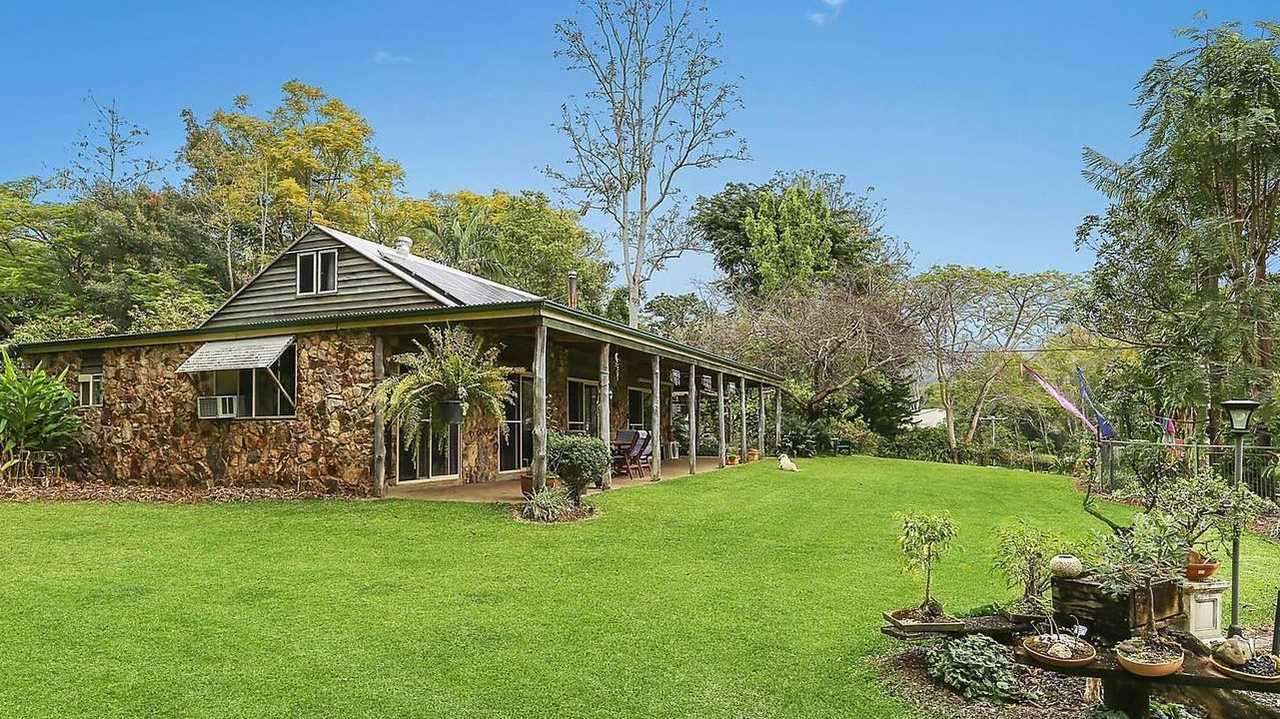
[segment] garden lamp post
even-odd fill
[[[1226,412],[1230,422],[1230,428],[1234,438],[1234,465],[1233,482],[1237,485],[1243,481],[1244,441],[1253,413],[1259,406],[1259,402],[1247,400],[1226,400],[1220,404]],[[1232,553],[1232,589],[1231,622],[1227,636],[1234,637],[1240,636],[1244,633],[1239,622],[1240,592],[1240,542],[1241,528],[1237,525],[1233,530]]]

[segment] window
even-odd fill
[[[500,437],[499,460],[499,471],[508,471],[520,469],[524,464],[522,458],[524,447],[523,441],[524,437],[522,415],[524,404],[522,400],[522,394],[525,384],[520,376],[509,377],[515,395],[512,402],[506,404],[504,409],[505,435]]]
[[[337,269],[338,251],[335,249],[297,253],[296,259],[297,295],[304,296],[337,292]]]
[[[296,345],[290,345],[270,368],[230,370],[203,372],[198,375],[198,390],[201,397],[235,398],[234,416],[238,418],[287,418],[297,415],[294,400],[297,392]],[[221,401],[218,405],[209,404],[210,411],[216,410],[216,414],[205,412],[202,416],[228,416],[229,401]]]
[[[651,390],[636,388],[630,388],[628,392],[628,429],[645,430],[651,429],[652,403],[650,399],[652,395]]]
[[[599,426],[598,419],[598,386],[594,383],[570,378],[568,382],[567,395],[567,431],[586,434],[593,436],[598,435]]]
[[[78,375],[78,406],[83,407],[101,407],[103,403],[103,374],[99,373],[84,373]]]

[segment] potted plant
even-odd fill
[[[731,452],[727,454],[726,461],[726,465],[735,465],[739,464],[739,455],[735,453]]]
[[[901,629],[908,631],[961,631],[965,627],[963,622],[945,613],[942,605],[933,595],[933,570],[957,533],[956,527],[948,514],[930,514],[918,512],[912,512],[903,516],[901,532],[898,541],[903,557],[905,567],[908,572],[921,572],[924,576],[924,591],[923,602],[918,606],[884,613],[885,618]]]
[[[1115,648],[1117,662],[1129,672],[1142,677],[1157,677],[1170,675],[1180,670],[1184,661],[1184,652],[1179,642],[1160,635],[1157,629],[1155,583],[1177,578],[1184,568],[1182,536],[1171,518],[1162,512],[1157,511],[1138,515],[1127,533],[1113,533],[1105,538],[1100,561],[1094,575],[1106,594],[1117,596],[1141,592],[1146,600],[1145,624],[1142,633],[1119,643]]]
[[[506,423],[502,421],[506,404],[513,401],[513,390],[508,378],[519,369],[497,364],[501,347],[487,345],[478,337],[461,326],[446,326],[442,329],[427,327],[428,342],[426,346],[414,340],[417,351],[395,355],[391,359],[403,368],[403,372],[385,378],[375,388],[373,398],[390,423],[411,429],[429,420],[437,430],[436,436],[447,437],[446,424],[462,424],[464,429],[482,422],[496,422],[501,431],[506,432]],[[410,447],[416,452],[423,433],[409,430]]]
[[[581,506],[582,494],[591,483],[609,469],[611,462],[609,448],[603,440],[597,437],[570,435],[552,432],[548,440],[548,466],[554,469],[569,494],[570,499],[575,506]]]
[[[1076,668],[1086,666],[1097,659],[1097,651],[1093,646],[1075,633],[1062,631],[1053,618],[1051,612],[1047,612],[1045,623],[1037,626],[1037,633],[1024,638],[1022,644],[1027,653],[1033,658],[1042,663],[1061,668]]]
[[[1198,471],[1178,473],[1161,486],[1156,505],[1168,513],[1184,545],[1186,554],[1186,577],[1192,581],[1202,581],[1209,578],[1219,567],[1214,550],[1230,546],[1236,526],[1248,526],[1266,511],[1266,503],[1246,487],[1228,481],[1212,468],[1203,468]]]
[[[1049,534],[1024,522],[997,529],[998,545],[993,561],[993,568],[1004,576],[1008,587],[1020,590],[1021,594],[1014,602],[1002,608],[1003,613],[1013,621],[1029,622],[1044,621],[1049,613],[1044,598],[1050,586],[1050,561],[1061,541]]]
[[[1249,682],[1265,684],[1280,684],[1280,658],[1273,654],[1255,651],[1251,642],[1241,637],[1235,637],[1225,641],[1214,650],[1211,660],[1216,671],[1227,676]]]

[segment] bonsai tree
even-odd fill
[[[1212,468],[1204,468],[1197,472],[1176,475],[1161,486],[1157,503],[1167,514],[1184,547],[1185,553],[1196,552],[1207,562],[1212,562],[1215,549],[1229,546],[1238,527],[1247,527],[1267,514],[1274,505],[1256,494],[1245,485],[1228,481]]]
[[[611,460],[610,450],[603,440],[597,437],[577,436],[558,433],[551,433],[548,438],[548,465],[559,477],[575,506],[581,506],[582,495],[588,485],[594,481],[610,468]]]
[[[446,326],[442,329],[428,327],[428,346],[415,342],[418,352],[395,355],[391,358],[405,369],[403,373],[385,379],[375,387],[374,401],[380,405],[388,420],[402,427],[416,427],[429,417],[437,429],[443,430],[443,420],[435,409],[440,402],[455,401],[460,402],[464,429],[481,422],[502,419],[506,404],[513,401],[513,390],[508,377],[519,369],[498,364],[499,347],[486,345],[480,338],[460,326]],[[409,432],[411,446],[416,452],[421,439],[421,432]],[[499,428],[505,432],[506,424],[498,421]],[[437,431],[436,436],[447,436],[443,431]]]
[[[918,610],[922,617],[938,617],[943,615],[943,607],[933,596],[932,574],[943,553],[957,534],[956,527],[948,514],[932,514],[912,512],[903,516],[902,529],[898,540],[904,559],[904,563],[908,572],[923,572],[925,580],[924,599]]]
[[[1009,587],[1019,589],[1022,594],[1013,607],[1021,613],[1030,614],[1045,614],[1044,595],[1050,586],[1051,576],[1049,569],[1050,561],[1062,544],[1061,540],[1046,532],[1025,522],[997,529],[998,546],[993,561],[993,568],[1003,574]]]

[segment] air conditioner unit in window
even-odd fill
[[[234,395],[220,395],[216,396],[203,396],[198,398],[198,417],[202,419],[218,419],[235,418],[237,414],[238,397]]]

